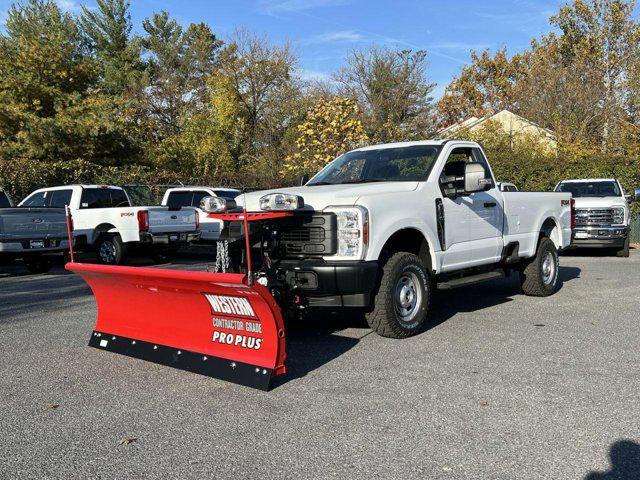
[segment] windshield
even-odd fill
[[[440,146],[417,145],[408,147],[367,150],[349,152],[339,157],[328,165],[309,182],[307,186],[390,181],[394,182],[413,181],[425,181],[440,151]]]
[[[559,184],[555,191],[562,192],[566,192],[571,193],[573,197],[599,197],[622,196],[617,182],[609,181],[599,181],[597,182],[567,182]]]

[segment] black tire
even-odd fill
[[[0,266],[2,266],[11,265],[14,261],[15,259],[16,258],[11,255],[0,255]]]
[[[35,258],[29,258],[24,261],[26,267],[29,272],[33,274],[41,274],[50,271],[53,265],[53,261],[48,258],[37,257]]]
[[[382,268],[380,283],[373,302],[373,309],[366,314],[367,324],[380,336],[392,338],[406,338],[419,332],[425,323],[430,302],[431,289],[428,272],[419,257],[407,252],[397,252],[388,259]]]
[[[547,237],[542,237],[539,242],[535,257],[525,260],[520,270],[520,280],[523,292],[527,295],[541,297],[548,296],[554,293],[557,289],[559,269],[559,259],[558,252],[552,240]]]
[[[156,263],[168,263],[174,261],[178,253],[178,248],[172,247],[172,248],[156,251],[152,256],[152,260]]]
[[[126,249],[119,234],[102,234],[96,244],[96,254],[98,263],[112,265],[118,265],[122,263],[126,255]]]
[[[626,258],[628,258],[630,254],[629,252],[630,250],[630,238],[628,235],[622,248],[622,249],[617,250],[615,253],[617,257]]]

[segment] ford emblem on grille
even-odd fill
[[[41,218],[34,218],[33,217],[32,222],[37,223],[42,223],[43,221],[43,219]]]
[[[177,215],[173,215],[172,214],[171,219],[177,219]]]

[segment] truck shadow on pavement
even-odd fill
[[[366,336],[373,333],[369,328],[362,312],[356,310],[312,315],[309,319],[299,322],[288,322],[286,327],[287,333],[287,375],[274,378],[273,389],[294,379],[302,377],[332,361],[356,346]],[[461,312],[474,312],[513,301],[515,297],[520,296],[520,286],[517,275],[467,287],[457,290],[438,290],[432,297],[432,303],[429,317],[421,335],[443,323]],[[566,283],[580,277],[581,268],[561,266],[559,270],[559,290]]]
[[[609,455],[611,466],[610,470],[603,472],[592,471],[584,477],[584,480],[636,480],[640,478],[640,444],[630,440],[621,440],[614,443],[610,448]]]
[[[273,389],[292,380],[302,377],[332,361],[356,346],[359,342],[369,335],[375,335],[368,326],[363,311],[347,310],[313,315],[308,319],[301,322],[288,322],[286,326],[287,336],[287,375],[274,378]],[[418,335],[423,334],[443,323],[460,312],[473,312],[512,301],[512,297],[519,294],[519,283],[511,277],[468,287],[458,290],[438,291],[433,295],[431,309],[425,327]],[[570,268],[566,272],[562,266],[560,276],[566,280],[575,279],[581,270]],[[464,295],[459,294],[464,290]]]

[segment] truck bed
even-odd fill
[[[504,222],[503,233],[505,245],[512,242],[519,242],[520,256],[531,256],[535,251],[537,240],[537,236],[531,234],[539,231],[540,227],[545,219],[550,217],[555,219],[559,227],[561,234],[558,240],[562,249],[569,246],[571,242],[571,194],[556,192],[503,192],[504,202]]]

